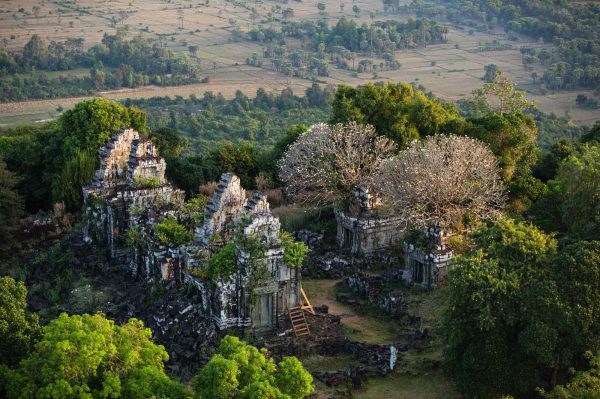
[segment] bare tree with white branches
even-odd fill
[[[505,191],[500,177],[496,156],[481,142],[467,137],[448,135],[450,136],[432,136],[420,142],[414,141],[409,148],[394,157],[383,162],[381,169],[375,179],[375,186],[392,204],[403,223],[413,227],[426,227],[434,223],[439,223],[443,226],[455,226],[467,215],[484,220],[494,219],[500,216],[505,202]]]
[[[347,124],[328,125],[324,124],[317,124],[301,135],[295,143],[290,146],[279,163],[279,177],[285,183],[288,195],[294,200],[319,204],[331,202],[338,204],[355,202],[355,193],[361,185],[368,183],[379,169],[383,160],[393,155],[396,146],[389,139],[377,135],[373,126],[367,125],[358,125],[355,121]]]

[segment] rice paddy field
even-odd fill
[[[10,50],[20,50],[33,34],[38,34],[46,41],[83,37],[86,48],[99,43],[105,33],[114,34],[118,28],[125,28],[129,37],[138,35],[162,43],[175,51],[186,51],[189,46],[197,46],[198,50],[193,60],[200,68],[202,76],[209,76],[209,82],[175,87],[150,86],[97,93],[103,97],[116,100],[157,96],[202,96],[205,91],[220,92],[230,99],[238,89],[251,97],[260,87],[277,92],[289,86],[298,95],[313,83],[309,80],[286,76],[273,70],[270,62],[265,59],[261,67],[247,66],[245,60],[254,53],[262,54],[262,44],[243,40],[238,42],[232,41],[232,30],[237,29],[245,32],[256,26],[278,26],[282,24],[281,8],[294,9],[293,20],[313,20],[325,18],[333,25],[342,16],[356,19],[358,23],[389,19],[406,20],[414,15],[385,15],[381,0],[319,0],[326,5],[325,13],[320,13],[314,0],[280,2],[267,0],[229,2],[222,0],[99,0],[5,0],[0,3],[0,43]],[[443,99],[457,100],[469,97],[472,91],[481,86],[485,65],[494,63],[521,87],[542,111],[562,116],[567,112],[577,123],[589,125],[600,118],[600,111],[575,107],[575,97],[580,93],[592,95],[585,91],[561,92],[544,91],[531,77],[532,72],[522,65],[520,46],[539,48],[551,45],[522,38],[512,42],[501,29],[485,33],[450,25],[447,43],[396,52],[396,58],[402,66],[399,70],[379,72],[376,77],[371,73],[356,73],[331,66],[330,76],[319,78],[319,83],[357,85],[372,81],[406,81],[421,84]],[[64,110],[81,101],[82,97],[0,104],[0,126],[43,122],[54,119]],[[498,51],[479,51],[480,43],[494,41],[512,45],[510,49]],[[86,74],[85,69],[52,74]],[[351,10],[355,4],[362,11],[358,17]],[[540,77],[544,72],[537,64],[534,69]],[[302,45],[289,40],[289,48]]]

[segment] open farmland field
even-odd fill
[[[19,50],[36,33],[46,40],[64,41],[68,38],[83,37],[87,48],[99,43],[105,33],[114,34],[118,28],[126,29],[128,38],[140,35],[178,52],[187,51],[191,45],[197,48],[192,61],[199,69],[200,75],[209,77],[208,83],[174,87],[147,86],[98,93],[108,99],[141,98],[156,96],[201,96],[206,91],[221,92],[229,98],[239,89],[251,97],[260,86],[270,91],[279,91],[289,85],[298,95],[313,83],[309,78],[290,77],[274,70],[271,60],[262,57],[264,47],[262,43],[245,40],[232,41],[234,29],[245,33],[255,27],[279,27],[284,24],[281,9],[292,8],[294,21],[328,19],[329,25],[334,25],[340,17],[354,18],[360,23],[381,20],[407,20],[410,15],[384,15],[381,0],[362,0],[346,4],[342,13],[339,0],[323,0],[326,14],[320,14],[315,1],[281,3],[276,1],[252,2],[226,2],[221,0],[197,1],[117,0],[95,1],[90,0],[20,1],[11,0],[0,3],[0,37],[7,50]],[[523,88],[529,91],[528,97],[544,112],[553,112],[562,117],[567,109],[574,121],[589,125],[600,118],[600,111],[575,107],[575,97],[581,93],[591,96],[591,92],[541,92],[531,77],[531,71],[523,68],[520,46],[539,48],[549,45],[523,40],[509,41],[505,33],[497,30],[490,33],[473,32],[448,26],[447,43],[396,51],[395,56],[401,67],[396,70],[359,73],[330,64],[329,76],[318,76],[319,83],[357,85],[372,81],[406,81],[421,84],[441,98],[455,100],[467,98],[472,90],[481,86],[484,65],[495,64]],[[0,104],[0,126],[43,121],[57,117],[60,109],[67,109],[82,97]],[[480,44],[495,40],[501,44],[509,44],[511,48],[498,51],[479,51]],[[52,72],[52,75],[81,76],[86,74],[85,69],[65,72]],[[258,53],[262,66],[247,66],[245,60]],[[370,59],[376,65],[384,60],[361,53],[357,59]],[[294,48],[302,46],[299,40],[289,39],[289,46]],[[362,10],[358,17],[351,11],[354,4]],[[536,71],[540,77],[543,69],[536,64]]]

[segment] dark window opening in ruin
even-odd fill
[[[415,261],[413,268],[414,268],[414,281],[417,283],[421,283],[423,282],[424,274],[424,266],[421,262]]]
[[[344,247],[348,248],[352,248],[353,243],[354,239],[354,234],[350,229],[344,228]]]

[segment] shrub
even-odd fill
[[[178,247],[188,242],[193,238],[192,234],[185,229],[185,227],[178,223],[175,218],[169,217],[155,226],[155,233],[157,238],[163,245],[173,247]]]
[[[161,182],[158,178],[154,177],[142,178],[144,177],[135,177],[134,180],[134,187],[138,189],[147,188],[156,188],[160,187],[162,183]]]
[[[306,256],[310,250],[303,242],[296,242],[290,233],[281,230],[280,236],[282,244],[284,251],[283,259],[286,265],[291,268],[300,268]]]
[[[198,226],[204,222],[204,208],[209,199],[207,195],[200,194],[195,197],[191,199],[185,204],[184,209],[188,217],[194,221]]]
[[[230,242],[224,246],[208,260],[206,272],[209,278],[214,279],[221,277],[225,280],[229,279],[237,269],[237,257],[235,251],[235,242]]]

